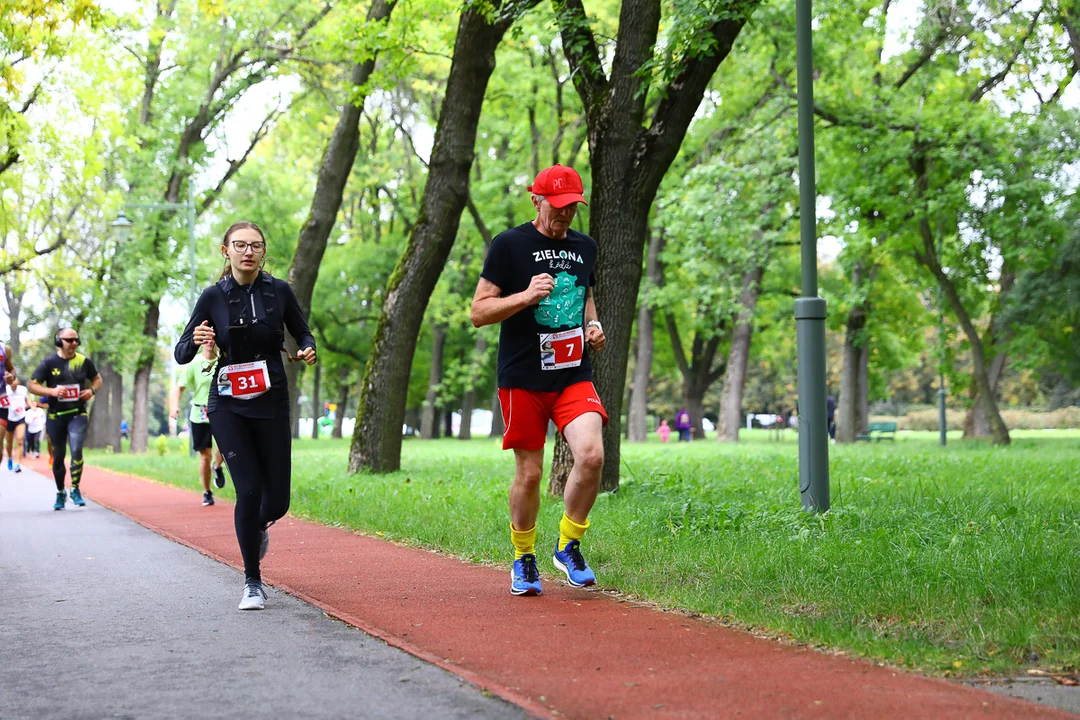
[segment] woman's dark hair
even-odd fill
[[[265,244],[266,240],[265,235],[261,228],[255,223],[248,221],[240,221],[231,225],[226,231],[223,237],[222,243],[223,247],[228,245],[230,235],[236,231],[242,229],[251,229],[257,232]],[[225,278],[229,273],[231,269],[231,264],[226,257],[225,266],[219,279]]]

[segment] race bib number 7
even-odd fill
[[[56,387],[60,392],[58,400],[62,402],[70,402],[79,400],[80,390],[80,385],[60,385]]]
[[[553,370],[576,367],[580,366],[583,358],[584,340],[583,329],[579,327],[571,330],[554,333],[543,333],[539,335],[541,363],[542,370]]]
[[[218,376],[218,395],[241,400],[249,400],[265,394],[271,387],[266,360],[256,362],[230,365],[223,367]]]

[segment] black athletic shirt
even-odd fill
[[[92,381],[99,375],[93,361],[78,352],[69,360],[62,357],[57,353],[53,353],[40,362],[30,377],[39,384],[52,388],[64,385],[77,385],[81,390],[89,388]],[[53,397],[47,397],[50,417],[58,413],[73,414],[86,412],[86,402],[79,400],[63,400]]]
[[[538,231],[530,222],[500,233],[492,243],[480,276],[500,288],[502,298],[527,290],[534,275],[547,273],[555,279],[555,288],[549,297],[537,305],[529,307],[501,322],[498,358],[498,387],[503,388],[518,388],[541,391],[559,391],[575,383],[592,380],[590,359],[583,343],[580,366],[555,369],[543,369],[553,363],[550,346],[545,342],[551,334],[583,327],[588,288],[595,284],[594,271],[598,246],[591,237],[570,229],[563,240],[549,238]]]
[[[186,364],[192,361],[200,347],[193,342],[193,330],[205,320],[214,329],[216,342],[221,356],[215,369],[208,400],[208,414],[225,408],[239,415],[255,418],[283,417],[287,422],[290,410],[287,382],[281,350],[284,344],[284,333],[286,326],[301,350],[315,347],[315,342],[294,293],[286,281],[261,272],[251,285],[240,286],[231,274],[203,291],[188,323],[174,349],[174,357],[179,364]],[[266,360],[271,387],[270,391],[258,397],[245,400],[219,395],[216,379],[221,368],[230,364],[251,362]],[[232,348],[229,326],[250,326],[250,356],[238,357],[239,348]]]

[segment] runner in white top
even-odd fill
[[[45,409],[38,403],[31,401],[31,407],[26,414],[26,441],[25,446],[26,454],[36,458],[40,457],[40,442],[45,428],[47,415]]]
[[[7,386],[8,409],[6,444],[8,458],[7,463],[7,469],[17,473],[21,472],[21,461],[23,457],[23,446],[26,430],[26,415],[28,408],[28,392],[26,387],[21,385],[17,378],[13,378],[11,384]]]

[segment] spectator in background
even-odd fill
[[[126,419],[122,419],[120,425],[120,431],[122,439],[127,439],[129,432],[129,427],[128,423]]]
[[[690,414],[684,409],[680,409],[676,416],[675,428],[678,432],[680,442],[685,441],[689,442],[691,439],[691,428],[692,426]]]
[[[657,431],[663,443],[667,443],[671,434],[671,430],[666,419],[662,419]]]

